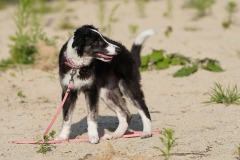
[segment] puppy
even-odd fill
[[[99,97],[103,100],[109,108],[115,112],[119,121],[119,125],[113,134],[104,136],[106,139],[117,138],[123,136],[127,129],[131,119],[131,115],[126,105],[126,100],[122,97],[127,97],[138,110],[143,123],[143,131],[142,138],[151,137],[151,119],[148,108],[145,103],[143,91],[141,90],[139,69],[140,65],[140,53],[143,42],[150,36],[154,34],[154,30],[147,30],[138,36],[135,41],[130,52],[121,44],[110,39],[104,36],[92,25],[84,25],[76,30],[74,34],[63,46],[59,55],[59,69],[60,81],[62,89],[62,98],[63,98],[69,84],[70,80],[73,81],[73,86],[69,94],[63,107],[63,123],[61,131],[59,135],[56,139],[68,139],[72,122],[72,115],[78,95],[82,91],[84,94],[86,99],[88,111],[87,119],[89,142],[92,143],[98,143],[99,140],[97,120],[99,103]]]

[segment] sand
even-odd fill
[[[175,78],[171,75],[178,70],[179,66],[160,71],[152,71],[142,72],[142,87],[152,118],[152,130],[174,129],[177,142],[172,151],[171,159],[178,160],[192,159],[197,160],[232,160],[237,158],[237,147],[240,143],[240,105],[209,104],[203,103],[210,99],[209,93],[211,92],[214,82],[220,82],[224,87],[235,85],[240,85],[240,47],[239,43],[240,27],[240,15],[239,8],[240,4],[238,1],[238,11],[234,16],[234,23],[230,29],[224,30],[221,24],[228,17],[224,7],[229,0],[218,0],[214,5],[210,15],[198,20],[192,20],[196,11],[189,9],[182,9],[184,1],[173,0],[173,10],[171,16],[167,18],[162,15],[166,9],[166,2],[162,0],[150,1],[146,6],[146,17],[139,17],[134,1],[107,1],[106,12],[106,17],[108,17],[112,8],[119,2],[120,5],[115,14],[116,22],[112,23],[112,30],[110,38],[118,41],[130,48],[136,34],[129,32],[129,24],[138,25],[137,33],[149,28],[153,28],[158,32],[145,43],[142,55],[150,54],[152,49],[163,49],[170,53],[176,52],[192,58],[212,58],[218,60],[225,71],[220,73],[215,73],[204,70],[200,70],[191,76],[182,78]],[[0,105],[0,122],[1,126],[0,135],[0,160],[55,159],[59,160],[64,159],[104,159],[123,160],[131,159],[156,160],[163,159],[161,152],[157,151],[154,146],[163,147],[158,135],[145,139],[138,138],[126,139],[121,138],[116,140],[102,141],[98,144],[80,143],[69,143],[55,144],[51,151],[46,154],[37,153],[39,145],[26,145],[12,144],[12,140],[35,140],[40,138],[55,112],[61,100],[61,89],[58,78],[57,55],[55,56],[56,61],[51,63],[51,70],[46,71],[39,67],[21,67],[0,72]],[[60,23],[67,19],[76,27],[86,24],[92,24],[99,26],[98,12],[96,2],[92,1],[68,1],[64,9],[44,15],[42,24],[44,32],[50,37],[56,37],[56,53],[74,30],[64,30],[59,28]],[[14,34],[16,29],[12,17],[16,6],[10,6],[0,12],[0,59],[9,58],[9,45],[13,42],[9,41],[9,36]],[[86,107],[84,96],[80,95],[74,114],[71,137],[86,136],[87,129],[86,122]],[[113,131],[117,126],[118,122],[116,116],[101,101],[100,106],[99,133],[103,134],[106,129]],[[142,130],[142,123],[136,109],[128,104],[133,117],[130,128],[137,130]],[[62,121],[61,115],[52,128],[59,134]],[[174,29],[168,38],[164,34],[168,25]],[[18,91],[22,91],[26,98],[17,97]],[[52,7],[60,4],[51,3]],[[50,52],[48,48],[42,52]],[[40,44],[40,48],[45,47]]]

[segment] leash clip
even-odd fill
[[[74,79],[73,78],[76,73],[77,73],[76,69],[72,69],[72,72],[70,73],[71,77],[70,81],[69,82],[69,83],[73,82],[74,84]]]

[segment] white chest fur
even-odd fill
[[[80,66],[85,66],[89,65],[92,61],[93,58],[89,56],[85,56],[79,57],[77,53],[76,48],[72,48],[72,44],[74,40],[74,37],[71,37],[68,42],[67,46],[66,53],[67,58],[71,60],[75,65]]]
[[[82,88],[82,87],[86,87],[91,85],[92,84],[94,80],[94,76],[92,76],[87,79],[80,79],[78,71],[73,77],[74,82],[73,85],[72,89],[76,89],[78,90]],[[72,70],[70,70],[70,71],[66,73],[61,81],[62,86],[68,86],[69,84],[69,80],[70,82]]]

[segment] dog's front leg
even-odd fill
[[[89,142],[92,143],[98,143],[99,139],[97,128],[98,128],[97,120],[98,114],[98,106],[99,94],[96,86],[91,87],[93,88],[84,91],[87,103],[88,111],[87,122],[88,126],[88,130]]]
[[[63,107],[63,121],[62,128],[60,134],[54,139],[59,140],[64,140],[69,139],[69,137],[72,121],[72,117],[73,109],[74,109],[77,98],[78,93],[77,92],[76,90],[71,90],[69,93],[68,97],[67,98]],[[62,99],[64,98],[66,90],[64,89],[62,93]]]

